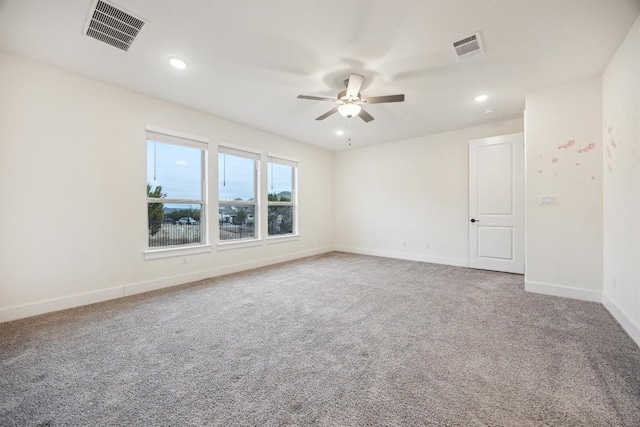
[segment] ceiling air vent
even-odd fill
[[[144,21],[122,10],[114,5],[102,0],[95,1],[95,8],[91,8],[91,15],[88,17],[84,32],[86,35],[125,51],[127,51],[144,25]]]
[[[484,53],[484,50],[481,38],[480,37],[480,33],[478,32],[462,40],[453,43],[453,47],[459,60],[466,59],[476,55]]]

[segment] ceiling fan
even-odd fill
[[[331,98],[303,95],[299,95],[297,99],[303,99],[330,102],[340,104],[339,106],[331,110],[316,118],[316,120],[323,120],[328,117],[337,112],[347,118],[351,118],[356,115],[366,122],[371,122],[374,118],[360,106],[366,104],[386,103],[395,102],[403,102],[405,97],[404,94],[362,98],[359,91],[364,79],[363,75],[351,74],[349,78],[343,82],[347,89],[338,93],[337,98]]]

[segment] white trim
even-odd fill
[[[0,323],[33,316],[72,308],[96,303],[123,297],[124,293],[123,287],[116,287],[107,289],[79,294],[22,305],[5,308],[0,310]]]
[[[619,324],[635,342],[640,347],[640,327],[611,299],[609,297],[606,293],[603,293],[602,298],[602,302],[604,306]]]
[[[281,243],[294,241],[298,241],[300,236],[297,234],[288,234],[286,235],[276,235],[270,236],[268,237],[266,242],[268,245]]]
[[[199,242],[198,246],[209,246],[209,224],[208,219],[209,205],[208,194],[209,186],[208,182],[209,178],[208,159],[208,138],[201,137],[150,125],[146,125],[146,144],[151,140],[181,146],[186,146],[190,148],[199,150],[200,159],[201,191],[200,200],[193,199],[160,199],[147,197],[146,204],[153,203],[157,203],[161,200],[163,204],[186,204],[190,202],[200,205],[200,216],[199,227],[204,236],[203,242]],[[165,255],[169,252],[160,253],[160,251],[148,247],[148,240],[147,247],[144,253],[145,260],[175,256],[179,256],[183,253],[175,252],[170,255]],[[196,252],[190,250],[194,247],[190,245],[183,245],[179,248],[173,247],[165,247],[161,248],[170,251],[175,251],[184,248],[188,250],[185,254],[205,252],[204,251]],[[149,219],[147,215],[147,229],[149,229]],[[149,164],[149,159],[147,156],[146,162],[147,168]],[[150,139],[150,132],[154,138]],[[149,187],[149,182],[145,180]],[[158,134],[158,138],[154,137]],[[154,251],[155,255],[151,254]]]
[[[242,240],[220,241],[217,245],[217,250],[219,251],[236,249],[249,247],[262,246],[264,242],[262,239],[246,239]]]
[[[212,251],[212,245],[198,245],[196,246],[185,246],[169,248],[165,247],[161,249],[149,249],[144,252],[144,259],[149,260],[190,255],[196,254],[207,253]]]
[[[524,143],[524,132],[510,134],[470,140],[468,144],[468,214],[470,219],[476,218],[478,222],[474,224],[468,222],[468,231],[469,265],[474,268],[521,274],[525,274],[525,240],[526,230],[525,213],[526,209],[525,196],[526,173]],[[511,152],[511,189],[513,201],[512,212],[506,215],[483,213],[478,211],[479,199],[478,184],[480,167],[479,162],[481,148],[497,146],[509,147]],[[480,256],[478,243],[479,231],[482,226],[487,227],[509,227],[512,231],[512,259],[489,258]]]
[[[218,203],[218,212],[219,210],[221,205],[228,206],[255,206],[258,204],[254,201],[234,200],[219,200]]]
[[[293,201],[288,202],[284,202],[278,201],[279,202],[274,201],[270,201],[268,202],[269,206],[294,206],[294,205]]]
[[[203,143],[208,145],[210,141],[209,138],[184,132],[174,130],[147,124],[144,129],[148,132],[146,133],[160,134],[160,137],[165,136],[174,137],[191,140],[192,141]],[[161,140],[157,142],[162,142]]]
[[[469,267],[468,259],[440,257],[416,254],[407,252],[398,252],[382,250],[374,250],[340,246],[334,247],[334,251],[343,252],[358,254],[384,257],[407,260],[455,266],[465,267]]]
[[[198,204],[203,205],[205,200],[197,199],[183,199],[161,198],[153,198],[147,197],[147,203],[151,203],[174,204]]]
[[[258,162],[260,162],[262,153],[258,150],[234,144],[230,144],[225,142],[218,142],[218,152],[230,155],[249,158]]]
[[[332,252],[333,247],[325,247],[300,252],[236,264],[190,273],[121,286],[103,290],[68,296],[60,298],[0,309],[0,323],[47,313],[105,301],[122,297],[160,289],[224,275],[294,260],[301,258]]]
[[[298,168],[298,161],[296,160],[291,159],[285,156],[282,156],[271,153],[267,153],[267,161],[271,163],[274,163],[292,167],[294,168]]]
[[[525,291],[529,292],[542,294],[573,299],[587,301],[602,303],[602,294],[601,292],[578,288],[575,288],[557,285],[534,282],[529,281],[525,281],[524,286]]]

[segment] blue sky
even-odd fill
[[[152,189],[160,185],[167,198],[190,199],[201,199],[201,153],[199,149],[171,144],[147,141],[147,182],[152,185]]]
[[[254,160],[227,154],[219,153],[218,158],[218,174],[219,200],[233,200],[239,198],[243,200],[249,200],[254,198]]]
[[[148,141],[147,146],[147,182],[151,184],[153,189],[160,184],[167,198],[192,199],[200,199],[201,189],[201,162],[199,149],[184,146]],[[219,200],[232,200],[239,198],[246,200],[254,198],[253,173],[253,160],[226,154],[218,154]],[[276,193],[292,190],[291,167],[277,164],[269,164],[268,173],[268,193]],[[216,194],[209,194],[215,198]]]
[[[292,192],[292,167],[278,164],[270,163],[268,173],[268,193],[275,193],[277,194],[283,191]]]

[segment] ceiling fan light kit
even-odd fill
[[[339,113],[343,116],[347,118],[350,118],[359,114],[362,108],[361,106],[356,104],[348,103],[349,104],[344,104],[339,106],[338,109]]]
[[[404,102],[404,94],[396,95],[382,96],[366,98],[361,98],[360,89],[364,80],[363,76],[356,74],[351,74],[349,78],[345,82],[346,90],[339,92],[336,98],[332,98],[304,95],[299,95],[298,98],[301,99],[336,103],[340,105],[316,118],[316,120],[323,120],[337,112],[347,118],[358,116],[367,123],[375,119],[361,107],[362,104],[390,103],[391,102]]]

